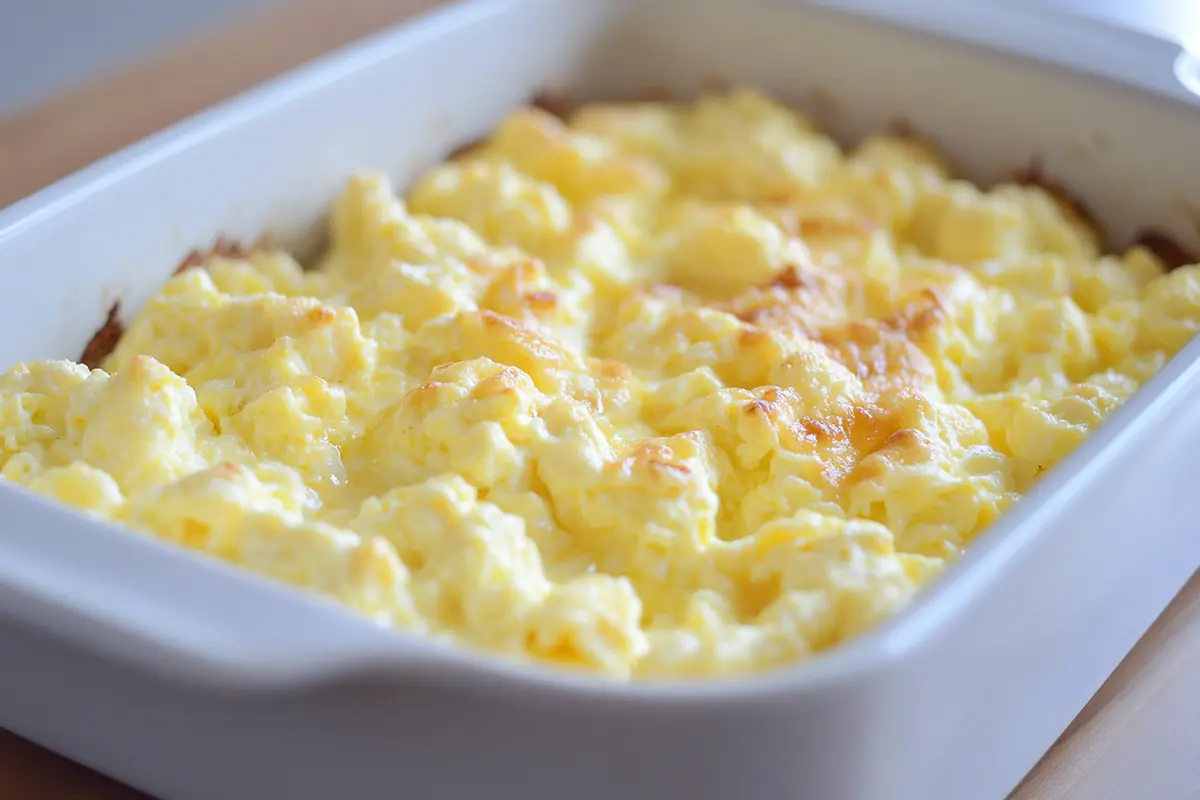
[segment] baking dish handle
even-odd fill
[[[443,646],[386,630],[333,604],[103,522],[92,521],[19,490],[0,485],[0,616],[52,637],[171,680],[229,688],[282,689],[331,680],[371,669],[392,673],[427,672],[444,657]]]

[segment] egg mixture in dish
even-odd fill
[[[1004,184],[986,192],[952,176],[940,154],[910,138],[878,136],[846,153],[797,113],[746,90],[683,105],[588,105],[564,121],[534,107],[513,113],[487,141],[420,178],[402,202],[382,175],[352,178],[331,211],[332,247],[318,268],[305,272],[284,252],[216,255],[176,275],[134,320],[100,370],[65,361],[19,364],[0,377],[0,462],[4,479],[136,529],[332,597],[384,623],[519,657],[632,677],[738,674],[795,661],[837,644],[896,612],[1178,350],[1200,328],[1200,266],[1170,270],[1147,248],[1103,256],[1089,223],[1040,187]]]

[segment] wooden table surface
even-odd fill
[[[412,14],[438,4],[438,0],[296,0],[184,45],[152,61],[68,92],[43,105],[0,122],[0,208],[118,148],[269,77]],[[1012,796],[1014,800],[1141,800],[1195,800],[1200,797],[1200,574],[1190,583]],[[145,800],[146,796],[0,730],[0,798],[72,798],[76,800]]]

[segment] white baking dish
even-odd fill
[[[336,607],[0,487],[0,725],[155,794],[173,798],[524,797],[573,798],[896,798],[968,800],[1002,797],[1034,764],[1200,562],[1200,496],[1190,489],[1200,464],[1200,343],[1195,341],[907,612],[879,630],[812,662],[757,678],[699,685],[618,685],[505,664],[378,629]],[[691,93],[713,79],[758,85],[804,107],[847,138],[903,118],[932,133],[974,179],[989,181],[1037,157],[1047,171],[1086,198],[1116,240],[1151,222],[1195,245],[1193,199],[1200,188],[1200,110],[1171,72],[1178,49],[1129,32],[1008,6],[864,0],[825,3],[991,47],[971,47],[797,2],[479,0],[451,7],[333,56],[96,165],[0,214],[0,368],[22,358],[75,356],[116,297],[133,309],[151,294],[186,250],[221,233],[249,240],[265,230],[294,236],[306,231],[351,169],[385,167],[399,180],[491,127],[503,112],[546,87],[613,99],[654,88]],[[1059,63],[1089,75],[1016,58],[1011,52]]]

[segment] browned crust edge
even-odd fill
[[[452,149],[446,156],[446,161],[457,161],[468,157],[471,153],[475,151],[486,143],[487,136],[476,138],[466,142]]]
[[[109,307],[104,321],[88,341],[78,361],[90,369],[96,369],[115,349],[124,333],[124,327],[120,321],[121,300],[117,300]],[[236,241],[219,235],[210,247],[193,249],[179,263],[171,274],[176,275],[193,268],[203,268],[212,258],[245,258],[253,251],[267,247],[267,238],[263,237],[254,245],[248,248]]]
[[[119,319],[121,304],[120,300],[115,300],[107,311],[104,323],[93,335],[87,343],[80,358],[80,363],[91,369],[97,369],[105,358],[114,350],[125,330]]]
[[[1139,232],[1134,241],[1134,245],[1140,245],[1153,253],[1164,265],[1168,271],[1177,269],[1184,266],[1200,263],[1200,254],[1190,251],[1179,243],[1177,239],[1157,229],[1147,228]]]
[[[544,111],[554,116],[564,120],[574,111],[578,104],[570,99],[568,95],[562,92],[544,91],[535,95],[529,102],[530,106]]]
[[[189,269],[203,267],[214,258],[244,259],[254,250],[263,249],[263,240],[248,248],[239,243],[220,234],[209,248],[197,248],[192,250],[184,257],[171,274],[177,275]]]

